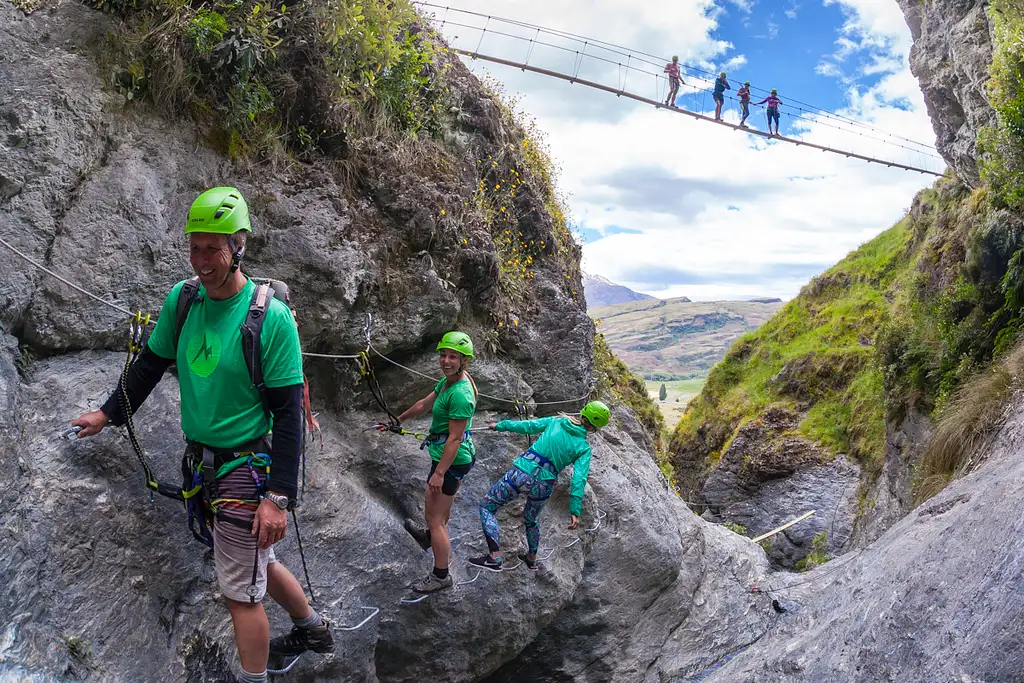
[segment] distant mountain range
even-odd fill
[[[646,298],[608,306],[588,308],[590,316],[600,320],[599,331],[603,333],[609,346],[631,369],[648,379],[662,381],[702,377],[721,359],[734,340],[744,333],[755,329],[768,320],[784,304],[778,299],[762,299],[743,301],[693,302],[684,297],[665,300]]]
[[[650,300],[658,300],[649,295],[636,292],[624,286],[615,283],[601,276],[584,274],[584,292],[588,310],[593,308],[635,301]]]

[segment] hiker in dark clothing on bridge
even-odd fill
[[[726,72],[721,72],[714,85],[713,98],[716,104],[714,119],[720,121],[721,119],[721,114],[724,103],[724,94],[725,90],[732,90],[726,78]]]

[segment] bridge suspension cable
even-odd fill
[[[700,68],[680,63],[685,80],[673,107],[664,105],[669,83],[662,70],[667,60],[643,51],[632,50],[615,44],[529,23],[427,2],[414,2],[419,6],[433,11],[431,18],[442,31],[447,28],[471,32],[471,36],[447,35],[453,50],[462,55],[590,87],[695,118],[759,136],[881,165],[938,176],[943,175],[945,163],[931,145],[885,131],[863,122],[784,95],[780,114],[795,123],[798,133],[813,128],[818,137],[846,135],[873,146],[873,151],[851,151],[850,145],[829,140],[813,141],[792,135],[780,136],[715,118],[706,112],[714,75]],[[653,98],[640,93],[653,83]],[[483,50],[485,38],[489,36],[487,51]],[[728,100],[738,104],[738,98],[728,96]]]

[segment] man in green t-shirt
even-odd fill
[[[122,425],[146,399],[170,365],[177,363],[181,405],[181,424],[191,453],[202,461],[205,453],[220,475],[202,491],[210,507],[216,574],[231,614],[241,666],[240,683],[266,683],[268,654],[293,657],[307,650],[333,652],[333,642],[327,623],[309,604],[298,580],[275,558],[272,546],[285,537],[288,510],[296,497],[302,430],[303,372],[297,328],[289,308],[275,298],[268,301],[260,338],[260,355],[266,403],[254,383],[242,351],[242,328],[257,288],[239,269],[251,227],[248,208],[238,189],[218,186],[203,193],[192,203],[186,228],[191,265],[200,282],[178,336],[177,309],[185,282],[175,285],[165,300],[155,330],[127,375],[125,391],[115,390],[100,410],[86,413],[73,422],[82,437],[98,434],[107,424]],[[261,601],[267,592],[289,613],[295,626],[290,633],[270,641],[268,619]],[[239,460],[239,454],[251,456],[230,472],[222,465]],[[261,456],[269,461],[269,468],[252,465]]]

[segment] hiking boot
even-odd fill
[[[332,635],[329,629],[329,624],[325,619],[323,626],[308,628],[294,625],[290,633],[275,638],[270,641],[269,655],[281,657],[295,657],[305,652],[310,651],[321,654],[329,653],[334,651],[334,644]]]
[[[527,554],[523,553],[519,553],[518,557],[525,565],[529,569],[535,571],[538,569],[538,564],[536,559],[532,560],[528,559]]]
[[[469,559],[468,562],[473,566],[495,572],[499,572],[502,571],[502,563],[500,559],[496,560],[489,555],[485,555],[483,556]]]
[[[414,538],[424,551],[431,548],[431,537],[430,530],[424,525],[407,517],[404,522],[404,527],[410,535]]]
[[[440,579],[431,572],[422,579],[411,586],[412,590],[417,593],[426,594],[437,592],[446,589],[453,588],[454,582],[451,573],[444,579]]]

